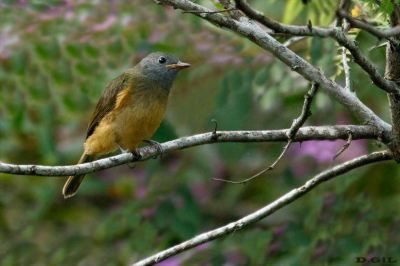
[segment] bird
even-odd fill
[[[166,112],[168,98],[173,82],[176,78],[180,70],[190,67],[190,64],[181,62],[177,57],[169,53],[163,52],[154,52],[142,59],[137,65],[123,73],[109,82],[103,91],[93,113],[88,125],[83,154],[78,162],[80,164],[94,161],[99,157],[119,149],[123,152],[130,152],[137,156],[136,150],[138,145],[143,141],[160,146],[157,142],[150,140],[162,121]],[[84,174],[70,176],[64,186],[62,192],[65,199],[75,195],[85,176]]]

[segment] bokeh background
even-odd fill
[[[218,130],[255,130],[288,128],[301,111],[304,95],[311,85],[260,48],[232,33],[216,27],[192,15],[147,1],[132,0],[100,1],[76,0],[56,1],[0,0],[0,161],[15,164],[74,165],[81,155],[88,121],[99,97],[107,82],[133,66],[150,52],[163,51],[172,53],[193,66],[180,74],[173,87],[166,117],[153,139],[160,142],[214,130],[212,119],[218,120]],[[159,159],[140,163],[132,170],[124,166],[89,174],[76,196],[67,200],[62,199],[61,190],[66,177],[41,177],[0,174],[0,265],[127,265],[207,231],[236,220],[266,205],[323,170],[350,159],[380,149],[374,141],[355,141],[335,162],[331,159],[346,141],[294,143],[275,169],[243,186],[216,182],[212,178],[240,180],[250,177],[272,164],[282,150],[284,143],[238,143],[205,145],[168,154]],[[364,167],[325,183],[297,201],[251,227],[206,244],[165,261],[161,265],[348,265],[355,263],[357,257],[391,256],[397,259],[400,249],[399,172],[396,163],[388,162]],[[256,0],[250,2],[253,7],[282,22],[305,25],[310,18],[314,25],[327,26],[332,23],[338,0],[314,1],[306,5],[296,0]],[[307,38],[290,47],[343,86],[344,81],[340,59],[340,49],[331,39]],[[366,74],[356,65],[350,61],[352,88],[360,99],[386,121],[390,122],[386,94],[374,87]],[[320,91],[312,108],[313,115],[305,125],[359,124],[344,108]],[[378,41],[366,32],[350,31],[351,38],[356,39],[365,55],[384,73],[385,48],[368,51]],[[366,1],[358,1],[359,5],[351,7],[360,15],[368,15],[379,23],[386,20],[381,10],[372,10]],[[199,0],[200,4],[216,9],[222,7],[213,1]]]

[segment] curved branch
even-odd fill
[[[269,35],[255,23],[243,17],[240,22],[219,14],[196,13],[195,15],[221,27],[229,29],[243,36],[256,44],[262,48],[270,52],[277,58],[287,65],[292,69],[310,81],[320,85],[322,89],[348,109],[351,113],[365,125],[374,125],[381,131],[385,133],[383,135],[385,139],[391,130],[391,126],[382,120],[359,100],[354,94],[346,90],[325,76],[322,71],[316,68],[299,56],[281,44]],[[208,9],[186,0],[157,0],[157,2],[177,8],[185,11],[188,10],[211,11]],[[343,40],[347,40],[343,34],[333,29],[328,31],[339,37],[341,36]],[[393,84],[385,79],[377,79],[381,82]],[[352,46],[348,48],[350,50],[356,46],[355,42],[351,42]],[[373,68],[375,75],[380,76],[375,67]],[[388,91],[399,91],[396,86]],[[314,28],[307,30],[314,32]],[[368,64],[369,62],[365,59]]]
[[[382,151],[380,152],[375,152],[371,154],[362,156],[337,166],[331,169],[321,173],[305,183],[306,184],[291,191],[280,198],[261,209],[235,222],[211,231],[204,233],[178,245],[158,253],[152,256],[134,264],[131,266],[142,266],[153,265],[182,252],[218,238],[222,237],[235,232],[255,223],[268,216],[304,195],[320,184],[340,175],[344,174],[356,168],[373,163],[392,159],[392,154],[388,151]]]
[[[81,174],[86,174],[132,162],[149,160],[160,153],[157,147],[150,146],[138,149],[138,151],[142,157],[139,160],[131,154],[127,153],[95,161],[90,163],[68,166],[51,166],[29,165],[20,165],[8,164],[0,162],[0,173],[23,175],[50,176],[67,176]],[[164,154],[169,152],[206,144],[210,144],[220,142],[287,142],[287,137],[286,133],[288,129],[282,130],[258,131],[222,131],[200,134],[181,138],[160,144]],[[332,140],[341,139],[346,140],[348,135],[348,130],[352,131],[354,140],[359,139],[376,139],[379,134],[373,126],[361,126],[347,125],[349,126],[313,127],[304,127],[299,130],[294,141],[301,142],[311,140]]]

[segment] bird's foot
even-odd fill
[[[140,153],[141,152],[139,152],[135,150],[136,151],[131,152],[132,154],[135,158],[135,159],[139,160],[143,157],[142,156]]]
[[[164,150],[159,142],[151,140],[143,140],[143,142],[145,142],[151,145],[156,146],[158,151],[160,154],[160,158],[161,158],[164,151]],[[157,154],[154,158],[153,156],[153,159],[157,159],[158,155]]]
[[[138,162],[142,156],[141,155],[139,152],[135,150],[136,151],[131,152],[134,157]],[[119,145],[117,142],[116,144],[121,151],[122,154],[129,153],[129,150],[128,149],[124,149],[120,146]],[[136,165],[135,163],[133,166],[131,166],[128,164],[130,163],[126,164],[128,168],[133,169],[137,166]]]

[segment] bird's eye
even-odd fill
[[[160,61],[158,62],[162,64],[166,62],[166,58],[165,57],[161,57],[157,60]]]

